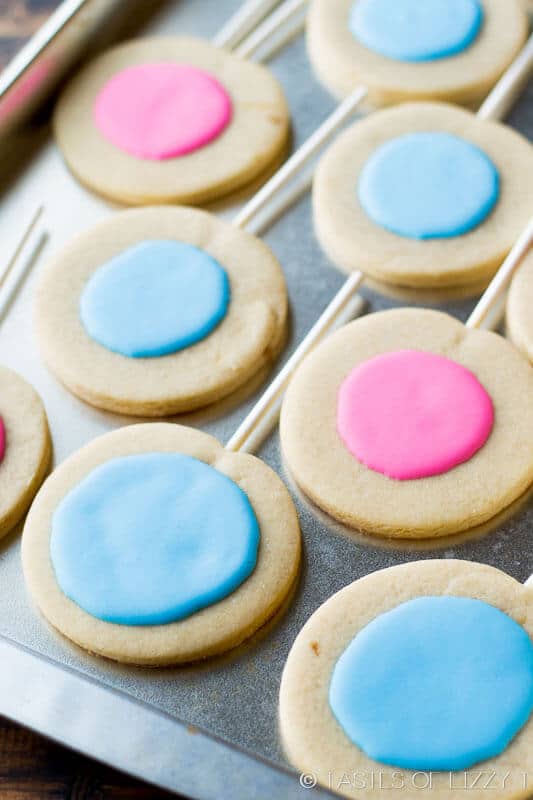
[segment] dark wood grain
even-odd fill
[[[138,782],[118,772],[70,751],[0,717],[0,800],[177,800],[175,796]]]

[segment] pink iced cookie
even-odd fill
[[[162,160],[187,154],[204,146],[221,134],[230,121],[232,114],[232,105],[230,97],[222,85],[208,73],[190,65],[167,62],[142,64],[127,68],[115,74],[102,88],[95,101],[94,116],[96,125],[103,136],[122,150],[136,157],[151,160]]]
[[[2,418],[0,415],[0,464],[3,459],[5,453],[6,441],[6,437],[5,426]]]
[[[392,478],[403,480],[421,478],[441,474],[468,460],[483,446],[491,432],[494,420],[493,404],[489,395],[474,375],[461,365],[440,355],[414,350],[403,350],[377,356],[357,366],[343,382],[338,395],[337,430],[348,450],[361,462],[373,470]]]

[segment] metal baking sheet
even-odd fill
[[[166,787],[185,791],[198,798],[277,798],[306,796],[295,775],[288,774],[278,737],[277,700],[280,675],[292,641],[307,618],[331,593],[373,570],[418,558],[457,557],[489,563],[524,581],[533,571],[533,506],[527,498],[488,531],[437,543],[403,546],[344,531],[310,506],[295,488],[280,462],[278,433],[271,436],[258,454],[287,480],[298,507],[304,539],[304,560],[301,578],[290,608],[243,646],[221,658],[178,669],[139,669],[117,665],[86,655],[51,629],[31,605],[22,580],[19,530],[9,536],[0,548],[0,674],[5,691],[0,694],[0,711],[82,750]],[[93,410],[64,390],[42,365],[32,327],[32,297],[36,276],[50,254],[63,246],[72,235],[112,212],[113,208],[78,185],[65,168],[46,128],[20,138],[35,152],[5,190],[0,207],[0,239],[4,258],[15,236],[37,205],[44,203],[48,238],[0,326],[0,362],[14,368],[36,387],[45,402],[53,436],[56,463],[99,434],[134,420]],[[345,279],[322,254],[314,238],[308,195],[272,226],[264,237],[281,261],[287,278],[292,308],[291,334],[284,359],[299,342]],[[314,79],[307,60],[302,36],[274,57],[270,65],[284,87],[292,111],[295,145],[301,142],[334,107],[335,103]],[[212,36],[239,4],[238,0],[183,0],[169,3],[148,25],[147,32]],[[259,389],[239,402],[178,418],[181,423],[195,425],[226,442],[261,393]],[[533,136],[533,88],[531,84],[509,118],[511,125]],[[423,304],[443,308],[464,321],[476,301],[455,299],[443,305],[425,300]],[[369,311],[401,305],[402,301],[365,288]],[[227,217],[236,209],[226,206],[214,209]]]

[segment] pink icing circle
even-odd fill
[[[2,461],[5,453],[6,441],[6,435],[4,421],[0,415],[0,462]]]
[[[493,427],[494,413],[492,401],[485,389],[471,372],[456,362],[436,354],[413,350],[402,350],[377,356],[357,366],[342,383],[338,396],[337,415],[337,430],[346,447],[355,458],[373,470],[399,480],[417,479],[441,474],[470,459],[485,443]]]
[[[204,146],[220,135],[230,121],[232,114],[232,105],[230,97],[222,85],[208,73],[190,65],[166,62],[135,65],[116,73],[101,89],[95,101],[94,112],[95,123],[104,137],[125,152],[140,158],[150,160],[162,160],[187,154]]]

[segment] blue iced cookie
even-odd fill
[[[297,575],[300,553],[300,536],[297,515],[287,490],[274,472],[255,457],[227,452],[209,435],[171,423],[128,426],[92,441],[57,468],[36,500],[24,532],[23,561],[28,588],[45,617],[69,639],[89,651],[126,663],[155,665],[186,662],[224,652],[251,636],[284,603]]]
[[[533,767],[533,651],[531,614],[532,590],[494,567],[453,559],[438,559],[408,563],[371,573],[340,590],[316,610],[300,631],[289,654],[281,681],[280,710],[282,741],[290,761],[300,772],[313,775],[317,783],[351,798],[376,798],[397,792],[409,800],[420,796],[470,798],[475,775],[493,776],[496,795],[503,800],[529,797],[528,781]]]
[[[441,100],[469,106],[480,102],[515,58],[527,38],[528,26],[525,4],[519,0],[333,0],[311,0],[308,18],[308,51],[312,65],[318,77],[331,92],[339,97],[346,96],[360,84],[368,89],[368,99],[373,107],[414,100]]]
[[[89,403],[105,410],[137,416],[161,417],[202,408],[235,393],[271,365],[284,345],[287,313],[287,292],[283,273],[275,256],[262,241],[207,212],[188,208],[157,207],[119,212],[78,236],[45,265],[36,297],[38,340],[47,364],[69,390]]]

